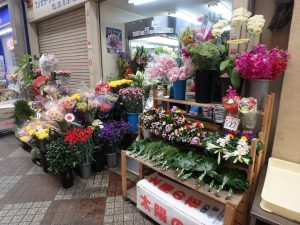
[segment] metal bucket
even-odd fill
[[[270,80],[264,79],[258,79],[254,80],[250,79],[251,80],[246,80],[246,96],[249,97],[253,97],[257,99],[257,107],[258,109],[262,109],[263,107],[265,97],[269,94],[269,92]]]

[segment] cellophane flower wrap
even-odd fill
[[[103,126],[105,127],[98,132],[96,136],[106,143],[111,144],[117,143],[122,140],[124,136],[128,134],[130,129],[130,125],[126,122],[122,120],[119,121],[113,120],[103,123]]]
[[[161,138],[168,141],[176,143],[187,143],[191,145],[197,145],[201,143],[201,141],[205,135],[204,128],[203,124],[199,122],[191,122],[186,119],[181,111],[175,107],[170,110],[171,111],[166,111],[162,109],[160,110],[153,109],[144,113],[140,118],[142,124],[145,128],[149,130],[152,135],[158,138]]]
[[[224,107],[229,113],[234,115],[238,113],[238,104],[241,98],[241,96],[239,96],[235,89],[234,89],[230,86],[228,90],[227,91],[227,95],[222,98],[222,102],[224,106]]]
[[[119,94],[123,103],[125,107],[126,112],[134,113],[135,112],[141,112],[143,107],[142,105],[143,103],[143,93],[141,88],[131,87],[127,88],[121,89],[119,91]]]
[[[234,61],[236,71],[240,74],[242,78],[247,79],[264,79],[275,80],[287,69],[288,55],[287,51],[276,48],[269,50],[266,49],[265,45],[257,44],[251,52],[245,52],[241,54],[237,55],[235,62]]]
[[[58,62],[58,61],[54,56],[53,54],[43,54],[40,59],[39,62],[39,66],[41,70],[42,75],[45,75],[50,74],[56,70],[57,70]]]
[[[246,98],[245,97],[241,99],[239,103],[239,111],[242,115],[242,123],[243,129],[247,130],[251,130],[255,129],[257,120],[257,101],[254,97]]]
[[[253,136],[252,132],[247,131],[241,132],[231,132],[231,131],[224,135],[217,133],[208,133],[203,141],[203,145],[207,152],[218,155],[218,163],[220,164],[222,159],[228,161],[235,163],[239,163],[248,165],[252,164],[252,159],[249,154],[250,150],[250,146]]]

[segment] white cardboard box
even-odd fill
[[[223,224],[225,205],[222,204],[186,187],[162,177],[158,173],[154,173],[137,183],[137,207],[154,220],[160,224],[175,225],[218,225]]]

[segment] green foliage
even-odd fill
[[[136,49],[133,60],[130,63],[131,68],[133,73],[136,74],[137,71],[141,71],[143,73],[147,64],[147,53],[148,55],[147,49],[144,48],[144,46],[137,46]]]
[[[34,66],[31,62],[32,58],[31,55],[25,54],[19,61],[18,59],[18,64],[19,66],[16,71],[17,73],[21,73],[22,75],[22,80],[21,78],[22,84],[22,85],[27,86],[25,87],[31,86],[32,82],[34,78]]]
[[[262,141],[259,140],[257,143],[257,149],[256,147],[257,151],[257,154],[260,154],[263,149],[264,145]]]
[[[31,155],[32,161],[35,161],[33,162],[41,160],[41,156],[39,150],[35,148],[33,148],[31,152]]]
[[[134,81],[134,86],[136,87],[143,88],[143,84],[145,79],[144,76],[144,74],[139,71],[137,71],[137,73],[132,77],[133,83]]]
[[[80,164],[87,164],[92,162],[93,161],[94,161],[93,155],[94,149],[94,145],[91,137],[87,142],[79,142],[74,145],[73,146],[73,150],[76,154],[77,159]]]
[[[30,119],[28,118],[35,115],[34,111],[31,109],[26,100],[19,100],[15,102],[14,105],[15,106],[13,118],[14,118],[17,125],[19,127],[25,123],[25,122]]]
[[[176,170],[178,179],[183,180],[193,177],[197,178],[200,186],[203,182],[210,183],[210,188],[216,188],[218,192],[224,189],[229,190],[228,197],[232,195],[234,191],[245,191],[248,189],[249,185],[246,179],[245,173],[242,171],[230,169],[218,164],[216,158],[201,155],[193,151],[182,151],[178,148],[172,145],[170,145],[162,141],[158,141],[145,139],[133,143],[129,148],[133,155],[141,158],[146,161],[151,161],[156,166],[160,166],[164,170],[172,169]]]
[[[217,69],[218,65],[219,65],[223,55],[225,51],[225,47],[222,45],[217,45],[212,41],[207,41],[202,43],[194,45],[190,45],[188,46],[187,51],[191,54],[191,58],[193,63],[197,68],[199,70],[212,70]]]
[[[235,69],[234,63],[235,57],[228,57],[227,59],[221,62],[220,66],[220,70],[224,72],[227,72],[230,77],[232,86],[236,89],[238,89],[240,87],[241,79],[239,74]]]
[[[50,144],[46,145],[47,151],[47,158],[49,162],[49,171],[51,171],[58,174],[58,173],[62,173],[66,171],[75,167],[78,162],[76,156],[76,152],[68,147],[68,144],[64,142],[63,138],[58,138],[48,143]]]

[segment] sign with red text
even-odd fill
[[[164,178],[157,173],[154,173],[137,183],[137,207],[154,220],[160,224],[173,225],[218,225],[223,224],[224,213],[225,209],[224,205],[205,196],[193,190],[187,188],[181,185]]]
[[[88,0],[33,0],[33,9],[34,19],[32,20],[37,20],[42,18],[59,12],[70,8],[83,3],[87,1]]]

